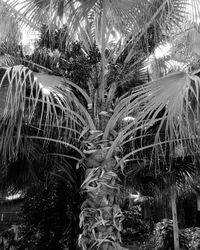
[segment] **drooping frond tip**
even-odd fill
[[[74,117],[73,107],[67,99],[63,97],[59,90],[55,90],[45,91],[45,89],[29,69],[21,65],[12,67],[0,69],[0,135],[0,151],[2,155],[3,163],[17,157],[18,153],[24,148],[25,138],[29,138],[29,140],[42,140],[42,143],[49,141],[63,144],[66,146],[70,143],[65,143],[64,138],[68,137],[68,142],[70,142],[70,135],[72,134],[76,135],[75,125],[80,126],[78,117]]]
[[[129,160],[139,157],[144,159],[146,158],[157,164],[169,163],[178,158],[192,157],[194,160],[199,154],[199,117],[199,105],[200,81],[199,77],[182,72],[177,72],[144,85],[136,88],[126,102],[121,103],[121,109],[119,113],[130,115],[135,113],[135,118],[123,127],[116,140],[123,145],[131,145],[132,149],[123,157],[122,161]]]

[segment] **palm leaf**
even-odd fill
[[[5,25],[3,30],[10,33],[11,31],[8,29],[12,28],[13,22],[14,20],[15,25],[18,24],[24,25],[27,26],[36,31],[39,31],[39,27],[36,22],[32,22],[30,18],[28,18],[19,11],[16,9],[20,9],[21,7],[22,1],[16,2],[15,2],[13,6],[12,1],[8,1],[6,2],[2,0],[0,2],[0,16],[1,24],[3,24]],[[19,7],[17,8],[14,7]],[[10,23],[10,27],[9,25]]]
[[[12,11],[6,3],[2,0],[0,2],[0,26],[1,32],[0,37],[1,43],[7,39],[7,42],[11,42],[14,43],[14,41],[19,42],[20,38],[21,38],[21,34],[18,23],[16,21],[16,13]]]
[[[133,115],[135,111],[135,119],[124,127],[116,139],[114,144],[125,142],[132,142],[134,146],[133,150],[123,157],[122,161],[134,156],[139,152],[151,151],[150,152],[151,157],[159,159],[161,157],[169,157],[169,159],[175,157],[184,157],[191,154],[195,159],[199,152],[199,128],[199,86],[200,80],[197,76],[189,75],[184,72],[178,72],[159,79],[155,81],[136,88],[132,95],[121,101],[119,113],[130,115],[132,110]],[[141,142],[138,148],[136,145],[139,138]],[[109,153],[112,153],[112,148]]]
[[[15,1],[11,0],[7,3],[11,9],[20,9],[20,11],[18,11],[21,18],[20,17],[20,21],[24,23],[25,25],[34,23],[34,29],[36,26],[36,30],[40,29],[41,24],[45,23],[49,23],[47,21],[48,17],[51,18],[50,16],[51,8],[56,6],[49,6],[51,5],[51,1],[50,0],[46,1],[29,1],[31,0]],[[29,22],[26,21],[29,20]]]
[[[106,27],[109,28],[104,30],[108,33],[107,40],[114,27],[120,34],[128,35],[128,39],[137,37],[138,41],[145,34],[150,25],[154,25],[155,22],[159,23],[162,27],[163,30],[167,22],[168,24],[167,30],[170,24],[180,22],[181,19],[186,12],[185,7],[187,3],[187,0],[165,0],[159,1],[155,0],[149,1],[148,0],[138,1],[118,0],[106,1],[103,4],[96,0],[79,1],[75,0],[71,1],[67,0],[60,1],[56,0],[40,1],[36,0],[32,1],[28,0],[10,0],[7,4],[11,9],[20,8],[19,15],[23,16],[26,24],[28,19],[38,27],[45,23],[47,24],[54,23],[56,18],[63,15],[59,13],[65,14],[66,23],[70,23],[71,29],[71,35],[73,36],[83,23],[83,20],[86,20],[87,27],[89,24],[95,28],[97,36],[95,38],[96,42],[101,41],[99,36],[102,24],[99,18],[101,18],[102,9],[105,9],[105,15]],[[23,23],[23,17],[19,20]],[[148,23],[143,27],[142,29],[143,23]],[[91,32],[90,34],[90,41],[91,39]]]
[[[80,107],[74,105],[73,96],[69,90],[64,92],[59,90],[49,90],[45,92],[45,88],[41,85],[28,68],[21,66],[16,66],[9,68],[1,68],[0,99],[0,129],[1,133],[0,148],[2,156],[2,162],[5,163],[16,158],[21,150],[24,148],[24,141],[26,138],[38,140],[43,139],[43,142],[50,140],[52,140],[56,143],[63,143],[67,139],[68,143],[64,145],[70,145],[71,137],[73,141],[78,135],[76,131],[85,125],[81,110],[79,113]],[[28,136],[26,127],[34,131],[34,137]],[[55,135],[57,139],[53,139]],[[77,149],[74,145],[73,149]]]
[[[140,22],[145,23],[145,25],[141,26],[138,32],[133,34],[135,34],[135,35],[126,39],[126,42],[128,42],[132,48],[127,55],[125,59],[125,63],[127,63],[131,61],[134,56],[135,48],[135,47],[142,37],[146,37],[146,43],[147,45],[149,41],[151,42],[152,37],[148,36],[148,29],[153,28],[155,33],[155,35],[157,30],[161,30],[162,32],[162,36],[168,35],[169,37],[171,34],[171,29],[178,26],[179,27],[184,19],[187,13],[186,8],[188,4],[187,0],[179,1],[180,0],[175,0],[167,1],[169,0],[165,0],[161,1],[152,1],[151,7],[150,5],[149,7],[149,11],[147,11],[145,17],[147,17]],[[156,43],[157,37],[157,36],[154,37]]]
[[[199,23],[200,9],[200,4],[198,0],[188,0],[189,6],[188,10],[189,8],[187,15],[188,13],[188,17],[191,22],[199,24],[197,23]]]

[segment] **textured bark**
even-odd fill
[[[82,211],[80,215],[80,225],[83,231],[79,238],[79,243],[83,250],[93,249],[106,250],[123,249],[120,245],[121,240],[120,233],[122,229],[121,223],[123,219],[123,215],[120,208],[120,187],[118,179],[117,174],[115,173],[116,161],[114,157],[110,159],[104,160],[108,149],[99,149],[85,158],[85,165],[87,168],[86,173],[86,177],[81,187],[83,193],[86,193],[86,199],[82,206]]]
[[[176,197],[176,191],[175,186],[172,186],[171,189],[171,194],[172,210],[173,223],[173,227],[174,243],[174,250],[178,250],[180,249],[179,242],[179,232],[178,223],[177,214]]]

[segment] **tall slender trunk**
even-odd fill
[[[176,185],[172,185],[171,190],[171,198],[172,210],[173,226],[174,245],[174,250],[178,250],[180,249],[179,242],[179,232],[178,223],[177,214],[176,197]]]
[[[199,227],[200,225],[200,195],[198,192],[197,197],[197,213],[196,222],[196,226]]]
[[[100,95],[101,100],[104,104],[105,98],[105,91],[106,87],[105,74],[105,55],[105,50],[106,46],[105,42],[106,28],[106,0],[103,0],[101,1],[102,5],[101,24],[101,39],[100,43],[101,51],[101,70],[102,72],[101,77],[102,77],[99,90],[101,92],[99,93]]]
[[[86,199],[81,208],[80,221],[80,225],[82,229],[82,233],[79,237],[79,245],[85,250],[92,249],[106,250],[123,249],[120,245],[121,240],[120,233],[122,228],[121,223],[123,219],[123,215],[120,208],[120,199],[121,201],[120,192],[120,187],[118,178],[116,173],[116,165],[117,163],[114,157],[106,160],[105,158],[108,150],[106,147],[101,149],[98,148],[95,152],[88,154],[84,160],[84,164],[86,167],[86,173],[85,180],[81,187],[82,193],[86,193]]]
[[[197,211],[200,212],[200,194],[197,194]]]

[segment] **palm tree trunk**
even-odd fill
[[[171,190],[171,198],[172,210],[173,226],[174,245],[174,250],[178,250],[180,249],[179,242],[179,232],[178,223],[177,214],[176,197],[176,186],[174,185],[172,185]]]
[[[200,194],[197,194],[197,211],[200,212]]]
[[[198,192],[197,197],[197,213],[196,222],[196,226],[199,227],[200,225],[200,195]]]
[[[92,153],[85,158],[84,163],[87,168],[86,171],[86,177],[81,187],[82,192],[86,193],[86,199],[81,208],[80,221],[80,225],[82,228],[82,233],[79,237],[79,245],[85,250],[89,249],[94,250],[92,249],[106,250],[123,249],[120,245],[121,240],[120,233],[122,228],[121,224],[123,217],[120,207],[120,186],[118,180],[117,174],[115,173],[116,161],[114,157],[106,160],[105,157],[108,149],[99,149]]]
[[[101,59],[102,74],[101,75],[102,77],[99,92],[100,90],[100,97],[103,103],[104,101],[104,96],[106,87],[105,74],[105,42],[106,24],[106,0],[103,0],[102,3],[103,8],[102,6],[101,24],[101,42],[100,40],[101,54],[102,58]]]

